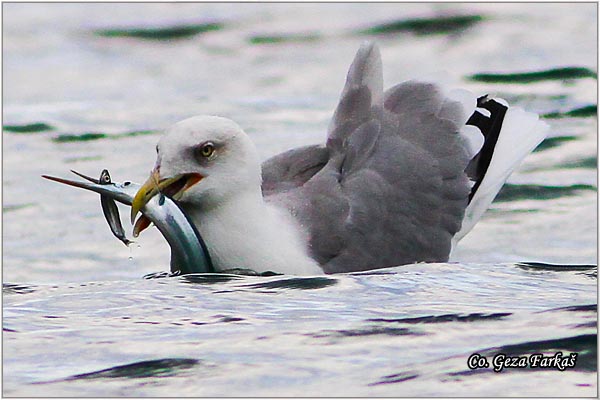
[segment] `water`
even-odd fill
[[[529,84],[481,82],[465,79],[480,72],[513,73],[574,66],[597,71],[596,4],[154,4],[4,4],[3,173],[3,394],[9,396],[448,396],[563,395],[592,396],[597,394],[597,182],[597,121],[595,116],[549,118],[575,109],[596,106],[597,79],[588,77],[546,80]],[[297,145],[321,142],[353,56],[361,41],[375,39],[382,51],[386,87],[410,77],[438,74],[441,69],[468,90],[502,96],[514,104],[548,116],[552,137],[511,176],[507,189],[455,251],[451,263],[409,265],[372,272],[315,278],[204,276],[142,280],[145,274],[168,270],[169,249],[157,230],[147,230],[129,250],[113,237],[103,219],[98,196],[41,180],[40,174],[67,176],[70,168],[95,176],[108,167],[114,180],[144,181],[155,160],[154,147],[161,129],[193,114],[219,114],[236,120],[250,134],[264,158]],[[500,352],[522,356],[540,352],[550,354],[578,352],[577,366],[562,372],[552,369],[468,370],[467,359],[474,352],[491,358]],[[411,18],[449,14],[472,15],[466,24],[433,34],[431,26],[416,28]],[[355,33],[394,20],[395,32],[368,35]]]

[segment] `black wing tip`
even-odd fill
[[[477,99],[477,107],[488,110],[490,113],[489,117],[484,115],[478,111],[474,112],[467,122],[467,125],[471,125],[479,128],[484,137],[484,143],[480,151],[471,161],[465,170],[471,179],[475,180],[475,184],[471,190],[469,197],[469,202],[471,202],[486,174],[492,159],[499,136],[500,136],[503,123],[508,107],[491,98],[490,99],[487,94]]]

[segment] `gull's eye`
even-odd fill
[[[208,142],[201,145],[198,150],[198,154],[202,157],[205,158],[209,158],[214,155],[215,149],[213,143],[209,142]]]
[[[109,174],[108,170],[103,170],[100,177],[100,181],[102,184],[106,184],[111,183],[111,178]]]

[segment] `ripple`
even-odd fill
[[[321,39],[321,35],[317,33],[307,33],[303,34],[293,33],[295,34],[287,33],[282,34],[267,34],[253,35],[248,38],[249,44],[258,45],[288,43],[313,42]]]
[[[494,201],[497,202],[503,202],[529,199],[544,200],[556,199],[557,198],[578,195],[581,191],[586,190],[597,191],[596,187],[592,185],[582,184],[578,184],[567,186],[532,185],[528,184],[505,184],[498,194]]]
[[[48,124],[41,122],[37,122],[35,123],[26,124],[20,125],[3,125],[3,130],[8,132],[15,133],[35,133],[52,130],[55,128]]]
[[[597,116],[597,105],[592,104],[581,107],[572,109],[571,110],[562,112],[558,111],[547,113],[541,116],[544,118],[554,119],[559,118],[576,118],[593,117]]]
[[[479,82],[494,83],[513,83],[526,84],[549,80],[560,81],[587,78],[596,78],[597,74],[593,71],[584,67],[574,67],[569,67],[555,68],[544,70],[525,72],[503,73],[480,73],[469,76],[468,79]]]
[[[545,310],[541,312],[543,312],[565,310],[563,311],[580,312],[588,312],[592,311],[597,313],[597,308],[598,308],[597,304],[588,304],[586,305],[577,305],[564,307],[556,308],[549,310]]]
[[[467,315],[453,314],[435,315],[410,318],[388,319],[381,318],[371,319],[367,321],[378,322],[406,323],[410,324],[431,323],[460,322],[471,322],[487,320],[499,320],[511,315],[513,313],[494,313],[490,314],[478,313],[472,313]]]
[[[210,273],[200,273],[196,274],[187,274],[182,276],[178,278],[181,282],[189,284],[214,284],[244,279],[244,277],[239,275],[232,274]]]
[[[382,377],[381,380],[373,383],[369,383],[368,386],[374,386],[378,385],[387,384],[399,383],[417,378],[420,375],[412,371],[410,372],[403,372]]]
[[[455,15],[426,18],[413,18],[396,20],[381,24],[375,25],[361,30],[356,33],[363,34],[375,35],[390,34],[401,32],[411,32],[419,35],[446,34],[454,33],[463,31],[478,23],[482,22],[485,18],[483,15]]]
[[[325,330],[315,333],[307,334],[314,338],[336,338],[359,337],[363,337],[376,335],[395,336],[419,336],[426,335],[425,333],[419,332],[406,328],[399,328],[376,326],[371,327],[342,330]]]
[[[36,291],[36,286],[32,285],[18,284],[7,283],[3,283],[3,294],[27,294],[32,293]]]
[[[521,262],[514,264],[519,268],[527,270],[535,270],[558,271],[597,271],[597,265],[587,264],[581,264],[577,265],[573,264],[554,264],[538,262]]]
[[[116,378],[131,378],[168,377],[177,375],[181,371],[190,369],[199,364],[200,360],[188,358],[166,358],[139,362],[117,366],[92,372],[74,375],[69,377],[53,381],[43,382],[36,382],[39,384],[63,381]]]
[[[538,152],[553,148],[561,145],[564,143],[570,142],[579,139],[579,137],[570,135],[561,136],[551,137],[545,139],[532,151]]]
[[[220,22],[214,22],[209,22],[190,24],[180,24],[168,26],[154,27],[139,27],[117,28],[103,29],[95,31],[96,35],[112,38],[121,38],[125,37],[142,39],[147,40],[157,40],[161,41],[188,38],[203,33],[220,30],[224,28],[224,24]]]
[[[267,289],[296,289],[305,290],[320,289],[337,284],[337,280],[332,278],[318,277],[311,277],[309,278],[293,278],[276,280],[272,281],[246,285],[242,285],[246,288]]]
[[[61,134],[56,137],[52,138],[52,141],[58,143],[75,142],[96,140],[103,139],[117,139],[136,136],[154,134],[156,133],[156,131],[148,130],[138,130],[115,134],[102,133],[96,132],[90,132],[79,134]]]

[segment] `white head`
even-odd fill
[[[254,145],[245,132],[234,122],[225,118],[213,116],[197,116],[179,122],[167,129],[157,146],[157,160],[151,176],[138,193],[132,207],[132,218],[151,197],[157,194],[159,190],[173,197],[183,204],[191,204],[209,207],[225,202],[239,194],[251,191],[260,193],[261,181],[261,169],[258,154]]]
[[[242,266],[258,271],[269,270],[314,273],[320,273],[321,269],[306,253],[305,245],[289,214],[272,208],[263,202],[261,190],[261,167],[255,146],[238,125],[228,119],[211,116],[189,118],[177,123],[168,129],[157,145],[157,161],[150,177],[134,197],[132,204],[132,223],[136,215],[151,198],[160,192],[177,200],[185,208],[195,225],[202,224],[203,235],[210,250],[215,268],[222,269]],[[141,216],[134,228],[136,235],[148,225]]]

